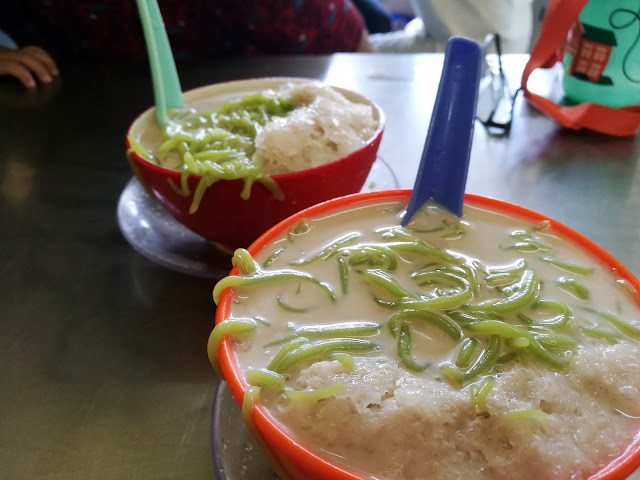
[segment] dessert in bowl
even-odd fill
[[[515,205],[467,194],[462,220],[427,204],[405,229],[399,225],[410,191],[388,191],[342,197],[300,212],[271,229],[247,250],[236,251],[232,275],[221,281],[213,292],[219,308],[208,348],[211,361],[228,382],[235,397],[243,406],[243,416],[285,475],[300,479],[592,478],[623,479],[640,466],[640,309],[638,280],[608,253],[562,224]]]
[[[185,92],[184,99],[187,108],[170,112],[168,125],[162,128],[157,125],[153,109],[147,110],[134,121],[127,132],[126,146],[132,170],[150,195],[157,199],[174,218],[201,236],[229,247],[246,246],[274,224],[300,210],[331,198],[357,192],[361,189],[375,159],[384,127],[384,113],[373,102],[355,92],[300,78],[261,78],[216,84]]]

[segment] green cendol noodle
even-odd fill
[[[282,195],[277,185],[263,170],[262,166],[252,159],[255,149],[255,139],[262,128],[274,117],[284,117],[296,107],[290,99],[283,98],[272,91],[266,91],[241,97],[238,101],[228,102],[216,111],[204,112],[193,109],[169,110],[169,123],[163,130],[163,141],[155,153],[145,150],[130,135],[129,140],[134,151],[147,160],[154,161],[155,155],[174,153],[180,155],[181,163],[177,170],[181,173],[180,187],[174,186],[179,193],[186,197],[193,195],[190,213],[196,212],[205,189],[218,181],[242,179],[245,185],[240,196],[245,199],[249,198],[252,184],[257,181],[263,183],[277,197]],[[202,177],[194,193],[190,191],[187,180],[190,175],[198,175]]]

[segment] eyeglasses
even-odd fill
[[[478,98],[476,118],[486,127],[488,132],[493,135],[507,135],[510,131],[513,115],[513,104],[518,92],[512,95],[508,82],[503,70],[501,44],[499,34],[489,34],[485,39],[483,47],[484,60]]]

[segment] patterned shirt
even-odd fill
[[[179,60],[189,60],[227,54],[320,54],[355,51],[358,46],[364,30],[363,18],[349,0],[158,0],[175,57]],[[134,0],[1,0],[0,5],[0,28],[10,34],[20,46],[37,45],[57,56],[85,56],[95,58],[139,59],[147,56],[141,25]]]

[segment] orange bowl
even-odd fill
[[[333,87],[351,101],[371,106],[378,125],[374,134],[362,147],[346,156],[324,165],[300,171],[272,176],[284,194],[284,200],[277,200],[269,190],[260,182],[253,183],[250,198],[244,201],[240,196],[244,184],[242,180],[217,181],[205,191],[197,211],[190,215],[191,197],[183,197],[176,187],[180,182],[181,173],[165,168],[144,159],[130,149],[129,134],[146,148],[160,141],[160,130],[155,121],[154,108],[149,109],[135,119],[128,129],[126,143],[130,165],[134,173],[149,194],[158,200],[173,217],[197,234],[231,248],[246,246],[273,225],[293,214],[312,205],[337,197],[360,191],[376,158],[385,123],[384,113],[375,103],[361,95],[349,90]],[[184,94],[185,105],[198,101],[205,108],[214,109],[238,95],[281,86],[286,83],[315,81],[310,79],[290,78],[283,77],[243,80],[216,84],[189,91]],[[188,179],[189,188],[194,191],[201,177],[192,174]]]
[[[289,477],[299,480],[366,480],[368,479],[334,464],[298,443],[287,432],[261,405],[255,404],[252,411],[253,423],[270,451],[271,456]],[[582,249],[612,271],[618,278],[627,280],[640,295],[640,283],[617,259],[590,240],[564,225],[541,214],[513,204],[481,196],[466,194],[464,203],[534,222],[549,221],[551,231]],[[411,190],[389,190],[351,195],[331,200],[304,210],[286,219],[270,229],[254,242],[248,249],[253,257],[302,219],[326,216],[329,212],[361,204],[389,201],[409,200]],[[640,467],[640,434],[622,454],[599,471],[590,476],[588,480],[623,480]],[[245,391],[249,388],[241,372],[230,340],[224,337],[218,349],[218,359],[223,373],[237,402],[241,405]],[[216,313],[216,324],[229,317],[232,304],[232,287],[222,291]],[[233,267],[229,275],[238,275],[237,267]]]

